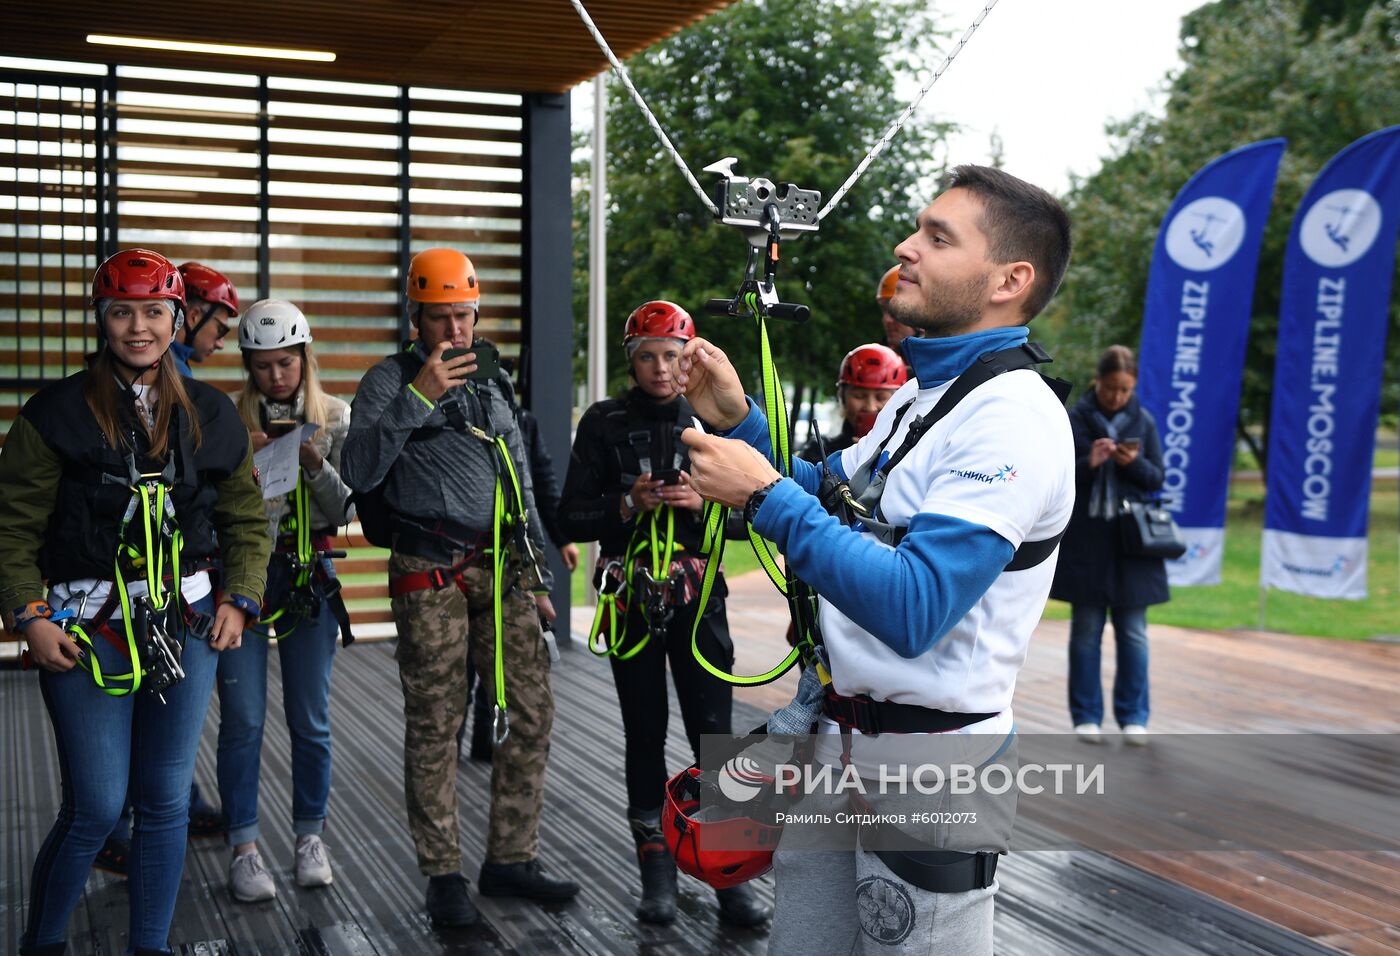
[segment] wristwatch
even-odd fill
[[[749,497],[743,509],[744,520],[751,526],[757,513],[769,493],[782,479],[776,479],[767,485],[753,492]]]

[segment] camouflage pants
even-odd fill
[[[392,599],[392,610],[398,633],[397,658],[405,702],[405,786],[408,817],[421,871],[430,877],[462,870],[456,788],[458,752],[456,733],[466,705],[468,652],[482,677],[484,693],[495,700],[495,646],[492,575],[488,565],[467,570],[465,595],[457,586],[417,591]],[[487,859],[507,864],[535,859],[538,851],[538,827],[554,709],[547,650],[538,623],[535,603],[529,594],[514,590],[505,596],[503,608],[503,652],[509,722],[509,738],[494,750]],[[441,563],[394,552],[389,561],[389,577],[441,567]]]

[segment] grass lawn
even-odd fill
[[[1400,558],[1397,554],[1397,528],[1400,524],[1400,493],[1393,482],[1379,482],[1372,493],[1369,542],[1368,598],[1362,601],[1320,600],[1271,589],[1264,606],[1264,629],[1287,633],[1356,639],[1400,634]],[[1259,566],[1265,489],[1260,482],[1234,482],[1227,506],[1226,546],[1221,584],[1214,587],[1173,588],[1172,602],[1149,609],[1151,622],[1205,629],[1260,628]],[[1045,618],[1068,619],[1069,605],[1053,600],[1047,607]]]

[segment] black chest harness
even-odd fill
[[[899,409],[887,435],[845,483],[841,481],[823,464],[823,481],[818,494],[827,510],[848,526],[857,527],[895,548],[907,532],[907,526],[889,523],[882,518],[880,505],[890,472],[911,452],[934,425],[946,416],[977,387],[1006,372],[1036,368],[1052,359],[1039,344],[1027,342],[1019,346],[983,355],[957,378],[929,412],[913,419],[899,447],[885,458],[887,447],[917,399],[912,399]],[[1005,567],[1004,571],[1018,571],[1036,567],[1051,556],[1063,536],[1062,532],[1050,538],[1023,542]],[[1063,404],[1072,388],[1071,383],[1041,374],[1041,378]]]

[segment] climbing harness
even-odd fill
[[[329,549],[329,536],[313,534],[310,507],[310,496],[304,471],[299,470],[297,483],[290,497],[291,508],[280,524],[278,543],[285,546],[274,550],[268,576],[267,605],[257,623],[264,628],[269,639],[282,640],[290,638],[301,624],[317,616],[323,607],[328,609],[336,621],[344,647],[354,642],[340,580],[329,571],[328,560],[346,557],[346,551]]]
[[[678,605],[686,603],[684,589],[688,572],[685,559],[676,558],[675,522],[675,509],[663,505],[647,513],[639,520],[622,558],[608,561],[600,567],[596,584],[600,599],[588,637],[588,647],[595,655],[627,660],[639,653],[653,637],[663,642]],[[627,637],[627,609],[633,600],[639,601],[639,609],[647,633],[632,647],[624,649]]]
[[[182,646],[177,636],[182,625],[190,636],[206,640],[213,624],[208,615],[193,613],[182,599],[180,557],[183,541],[176,519],[172,495],[176,457],[173,450],[162,472],[144,473],[137,468],[134,452],[126,454],[128,476],[126,480],[103,474],[103,481],[129,484],[132,495],[119,526],[112,586],[106,601],[90,621],[82,622],[89,595],[80,592],[78,610],[65,629],[87,651],[78,661],[104,693],[119,697],[141,690],[157,694],[164,703],[163,693],[186,676],[181,663]],[[91,636],[100,634],[131,661],[131,671],[122,675],[103,672]],[[128,578],[144,578],[147,594],[133,596],[128,589]],[[119,605],[121,612],[121,637],[108,624]]]
[[[539,563],[528,535],[528,516],[521,484],[504,437],[470,423],[456,399],[442,402],[443,411],[453,429],[470,435],[488,446],[495,474],[489,549],[482,548],[486,535],[482,535],[478,542],[455,542],[466,550],[465,558],[454,565],[399,576],[390,580],[391,597],[396,597],[426,589],[440,590],[453,583],[465,594],[467,590],[466,573],[483,555],[489,555],[493,583],[494,668],[496,699],[492,722],[493,739],[498,747],[509,737],[509,718],[504,676],[503,635],[503,588],[512,544],[536,582],[542,580]],[[551,632],[543,633],[553,659],[555,651]],[[511,584],[512,591],[519,588],[519,580]],[[476,396],[475,388],[468,386],[471,395]],[[489,423],[489,416],[483,412],[482,418]],[[435,534],[434,529],[423,529],[426,533]]]

